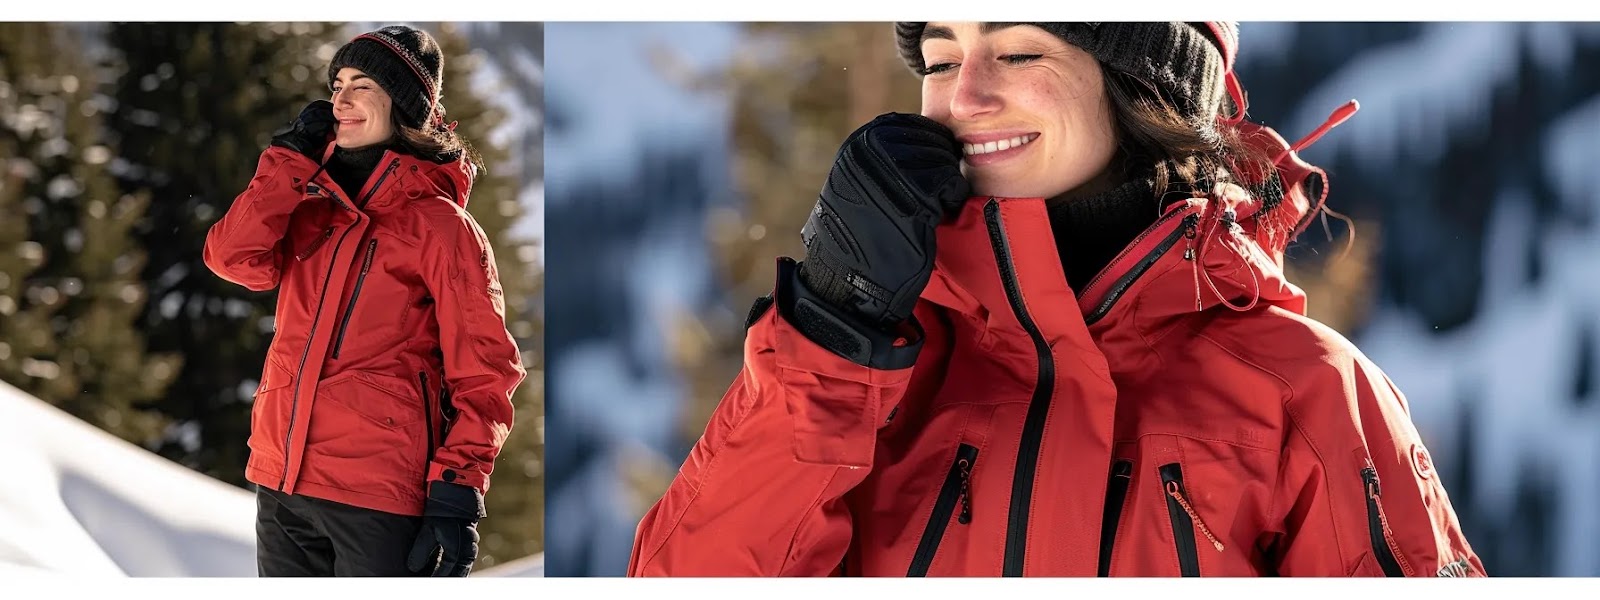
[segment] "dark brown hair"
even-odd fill
[[[1120,181],[1154,170],[1156,197],[1171,193],[1210,195],[1216,182],[1231,180],[1258,194],[1275,183],[1260,187],[1239,181],[1231,174],[1240,172],[1269,173],[1270,158],[1246,144],[1235,128],[1216,123],[1194,123],[1184,119],[1174,105],[1153,86],[1133,76],[1103,68],[1105,88],[1115,123],[1118,148],[1117,159],[1109,168],[1119,170],[1110,174]],[[1223,110],[1233,110],[1231,102],[1223,102]]]
[[[408,153],[424,159],[442,163],[454,161],[464,156],[478,174],[485,170],[481,157],[468,141],[453,130],[441,125],[427,125],[422,128],[409,127],[399,120],[399,111],[391,111],[391,120],[395,133],[396,143]]]

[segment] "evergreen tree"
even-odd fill
[[[97,77],[81,53],[80,33],[54,24],[0,24],[0,103],[4,117],[0,140],[8,159],[0,202],[19,209],[0,231],[8,241],[32,238],[1,266],[0,313],[7,313],[0,363],[8,381],[86,421],[134,443],[149,445],[159,436],[165,420],[147,404],[160,397],[179,363],[174,356],[147,354],[134,320],[144,307],[144,286],[138,274],[144,257],[128,233],[148,204],[141,196],[120,194],[108,173],[113,152],[101,143],[102,99],[96,96]]]

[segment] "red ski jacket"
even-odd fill
[[[428,481],[447,481],[487,491],[495,459],[513,425],[512,393],[525,376],[518,348],[505,326],[503,299],[490,241],[465,209],[472,180],[467,162],[440,164],[388,151],[361,190],[342,190],[312,159],[274,146],[261,155],[255,175],[207,237],[203,260],[219,277],[255,291],[279,289],[274,334],[253,404],[247,480],[265,487],[397,514],[422,515]]]
[[[914,314],[925,333],[915,366],[894,371],[853,364],[810,341],[765,302],[758,303],[746,335],[744,364],[669,488],[639,524],[629,570],[632,576],[774,575],[953,576],[1455,576],[1484,574],[1409,416],[1407,400],[1384,373],[1339,333],[1305,316],[1305,294],[1283,277],[1283,249],[1326,198],[1325,174],[1288,152],[1278,168],[1286,197],[1267,206],[1234,187],[1174,204],[1077,295],[1068,287],[1042,198],[974,198],[939,230],[935,271]],[[782,259],[778,281],[789,281],[794,262]],[[1263,128],[1273,147],[1287,152],[1283,139]]]

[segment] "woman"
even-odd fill
[[[247,479],[258,485],[258,565],[261,576],[366,575],[468,576],[477,554],[477,528],[495,459],[513,423],[512,392],[525,376],[518,349],[505,326],[503,301],[490,241],[465,209],[479,160],[445,119],[441,102],[442,54],[431,35],[394,25],[359,36],[338,51],[327,70],[332,101],[315,100],[263,152],[254,178],[208,235],[204,260],[218,276],[254,291],[279,289],[275,332],[253,407]]]
[[[804,230],[804,262],[781,259],[774,294],[757,302],[748,321],[745,364],[670,488],[640,523],[629,572],[634,575],[1426,576],[1484,574],[1408,416],[1405,398],[1375,365],[1336,332],[1304,316],[1305,296],[1282,275],[1283,247],[1323,205],[1325,178],[1273,132],[1243,121],[1242,93],[1231,74],[1238,32],[1232,23],[899,23],[900,54],[922,78],[922,115],[883,115],[847,138]]]

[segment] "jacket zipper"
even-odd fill
[[[380,188],[392,172],[398,168],[400,162],[398,158],[392,160],[374,184],[371,190],[364,196],[359,205],[364,208]]]
[[[1131,482],[1133,462],[1129,460],[1119,460],[1113,464],[1109,478],[1102,522],[1098,569],[1097,577],[1109,577],[1112,553],[1121,514],[1123,510],[1127,491]]]
[[[377,239],[369,240],[368,248],[349,303],[346,307],[335,342],[332,354],[332,359],[338,359],[343,340],[347,331],[348,325],[353,313],[366,277],[370,269],[374,257],[377,244]]]
[[[1380,502],[1381,491],[1377,471],[1372,467],[1366,467],[1361,470],[1367,504],[1369,533],[1374,553],[1386,577],[1405,577],[1404,572],[1389,541],[1387,520]]]
[[[298,406],[298,390],[303,380],[304,369],[315,334],[320,321],[321,309],[326,300],[327,286],[325,285],[320,294],[312,325],[308,331],[308,338],[297,370],[294,393],[291,398],[291,411],[285,437],[284,452],[284,468],[277,488],[280,492],[285,487],[289,471],[292,438]],[[334,267],[338,262],[338,250],[354,227],[345,229],[335,247],[334,254],[330,259],[327,272],[324,277],[323,282],[330,281]],[[317,188],[326,193],[346,211],[359,214],[338,195],[324,188]]]
[[[1115,281],[1111,289],[1091,314],[1086,317],[1086,323],[1091,325],[1106,316],[1126,291],[1184,236],[1192,234],[1200,218],[1196,213],[1183,217],[1183,224],[1166,235],[1154,250],[1143,257],[1130,269]],[[1084,287],[1086,291],[1093,288],[1098,281],[1111,269],[1109,267]],[[1128,246],[1137,245],[1143,235]],[[1151,230],[1159,226],[1160,221]],[[1167,219],[1173,218],[1169,215]]]
[[[332,359],[338,359],[345,333],[363,283],[371,264],[377,243],[376,238],[369,242],[367,253],[350,302],[347,307],[336,338],[332,354]],[[365,207],[391,173],[399,166],[399,159],[393,159],[361,201],[360,205]]]
[[[1001,224],[999,203],[991,197],[985,207],[985,220],[1007,298],[1016,318],[1032,339],[1038,359],[1038,373],[1021,436],[1013,481],[1002,572],[1002,576],[1023,576],[1026,552],[1026,539],[1032,493],[1044,428],[1053,392],[1054,364],[1050,348],[1036,324],[1031,318],[1023,301],[1009,243]]]
[[[1178,555],[1181,577],[1200,577],[1199,564],[1194,533],[1197,527],[1219,552],[1224,550],[1224,546],[1212,533],[1188,501],[1183,483],[1181,465],[1177,463],[1170,463],[1159,468],[1171,520],[1174,541]]]
[[[331,227],[326,228],[323,234],[314,239],[311,245],[306,249],[296,256],[297,261],[303,262],[308,258],[330,238],[334,232],[335,228]]]
[[[927,526],[913,556],[907,577],[922,577],[926,575],[958,502],[961,508],[957,519],[960,524],[969,524],[971,519],[970,498],[970,486],[971,472],[978,454],[976,447],[964,443],[959,445],[956,455],[937,498]]]
[[[425,474],[433,459],[435,448],[432,414],[433,408],[430,403],[429,388],[426,372],[419,371],[418,375],[421,387],[423,404],[423,412],[427,434],[427,460],[424,466]],[[426,491],[426,481],[423,487]]]

